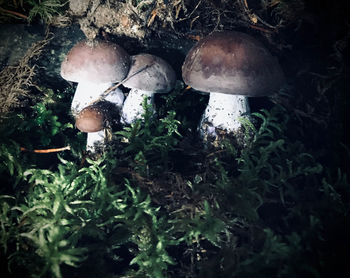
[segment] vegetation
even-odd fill
[[[7,262],[2,271],[12,276],[53,277],[95,277],[101,275],[108,277],[214,277],[249,277],[253,275],[285,277],[328,277],[324,274],[346,274],[346,253],[342,259],[335,261],[333,256],[343,249],[339,242],[346,239],[350,191],[347,176],[339,169],[335,176],[308,151],[302,142],[288,137],[288,130],[293,123],[283,107],[276,105],[269,109],[254,113],[255,123],[245,122],[247,147],[238,150],[230,141],[225,141],[219,150],[202,150],[199,145],[189,146],[180,131],[186,130],[178,119],[175,110],[171,110],[162,118],[155,118],[144,102],[145,112],[144,119],[115,133],[115,143],[99,158],[92,159],[81,152],[85,142],[75,143],[78,134],[73,130],[68,118],[61,119],[53,113],[69,108],[58,104],[57,98],[69,105],[69,97],[65,91],[57,94],[47,91],[44,98],[27,111],[14,115],[9,122],[12,128],[3,124],[1,133],[0,170],[4,186],[1,191],[0,230],[1,255]],[[37,147],[46,147],[63,143],[72,145],[72,151],[44,158],[39,154],[20,151],[20,146],[32,151],[34,141]],[[181,97],[181,87],[167,98],[173,102]],[[175,162],[186,157],[186,170]],[[187,159],[191,150],[192,159]]]
[[[45,23],[48,24],[52,22],[54,16],[56,16],[60,14],[64,11],[65,7],[69,1],[63,0],[22,0],[18,1],[14,0],[13,1],[7,0],[1,0],[0,3],[0,17],[3,21],[7,21],[11,18],[16,19],[21,19],[25,20],[30,23],[35,20],[41,20]]]

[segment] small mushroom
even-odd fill
[[[80,131],[88,133],[92,132],[96,132],[100,131],[104,128],[106,116],[104,115],[103,111],[100,107],[96,105],[92,105],[92,106],[85,107],[77,116],[75,121],[75,125]]]
[[[199,128],[201,136],[205,138],[217,138],[216,128],[221,129],[229,133],[237,131],[241,126],[239,118],[249,113],[249,106],[247,97],[257,97],[270,95],[280,88],[285,79],[284,75],[276,58],[272,56],[268,50],[258,41],[247,34],[231,31],[226,31],[222,32],[215,32],[199,41],[188,53],[182,67],[182,76],[184,81],[193,88],[200,91],[210,93],[209,102],[202,117]]]
[[[105,147],[106,143],[106,128],[109,129],[112,120],[119,122],[119,111],[116,111],[114,104],[106,101],[102,101],[86,107],[78,113],[75,119],[75,126],[82,132],[87,133],[87,141],[86,150],[95,153],[99,150],[101,150]]]
[[[131,89],[124,103],[122,111],[122,121],[127,124],[130,124],[139,118],[140,118],[144,111],[142,104],[145,97],[148,97],[150,103],[153,105],[154,101],[154,93],[167,93],[174,87],[176,79],[176,74],[170,65],[164,60],[159,57],[149,54],[138,54],[140,55],[131,56],[131,67],[125,82],[122,84],[126,87]]]
[[[119,82],[125,78],[129,70],[130,64],[130,57],[122,47],[108,42],[98,41],[91,42],[89,41],[83,41],[78,43],[69,51],[61,65],[61,76],[68,81],[79,82],[71,105],[72,115],[78,114],[81,110],[92,102],[97,100],[113,83]],[[117,106],[121,107],[124,99],[123,93],[119,90],[115,90],[110,98]]]

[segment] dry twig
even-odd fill
[[[59,148],[45,149],[39,149],[29,150],[23,147],[20,148],[21,151],[24,151],[36,153],[52,153],[59,152],[67,150],[70,150],[70,146],[66,146],[64,147]]]
[[[155,63],[150,63],[152,64],[147,65],[136,71],[136,72],[129,76],[125,78],[125,79],[110,87],[106,90],[103,93],[99,98],[91,102],[89,105],[91,105],[98,102],[103,100],[108,94],[116,89],[125,82],[136,75],[150,67]]]
[[[276,28],[276,26],[274,26],[268,23],[261,18],[255,13],[250,10],[252,9],[249,8],[247,0],[241,0],[242,6],[249,19],[253,24],[250,24],[250,27],[264,32],[268,32],[269,33],[273,31],[269,30],[268,30],[265,28],[254,25],[257,24],[259,22],[266,27],[270,29],[275,30]]]

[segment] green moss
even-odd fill
[[[334,180],[306,149],[301,141],[291,141],[286,134],[291,122],[284,109],[278,106],[253,114],[256,124],[245,122],[247,147],[239,151],[227,140],[219,152],[210,153],[193,145],[194,156],[204,157],[199,168],[196,159],[187,161],[188,167],[197,170],[183,175],[174,168],[174,159],[187,155],[188,148],[183,148],[184,137],[180,134],[181,124],[175,111],[171,109],[165,117],[158,119],[153,116],[146,102],[144,118],[131,126],[116,132],[115,144],[105,154],[94,160],[87,157],[81,163],[83,143],[71,154],[63,153],[49,165],[38,167],[38,161],[20,152],[18,143],[47,146],[59,137],[72,145],[78,133],[73,133],[69,124],[60,121],[53,111],[60,111],[60,105],[48,97],[33,106],[28,112],[16,115],[22,121],[8,129],[6,140],[2,140],[0,151],[2,162],[0,170],[6,181],[0,200],[0,234],[1,254],[6,257],[10,271],[14,276],[21,271],[27,276],[40,277],[65,277],[73,273],[79,276],[92,277],[97,274],[90,268],[92,259],[100,275],[111,276],[117,272],[119,277],[184,277],[191,274],[200,277],[213,277],[214,273],[222,277],[237,277],[266,276],[293,277],[307,274],[318,277],[329,268],[328,251],[337,252],[329,246],[322,246],[323,242],[333,239],[338,232],[328,228],[329,222],[336,223],[347,220],[349,194],[347,177],[340,172]],[[20,139],[18,134],[32,134],[25,139]],[[311,256],[316,251],[318,257]]]

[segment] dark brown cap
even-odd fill
[[[140,55],[131,56],[131,65],[130,70],[128,74],[129,79],[123,83],[124,87],[137,89],[145,91],[160,92],[168,92],[174,87],[176,79],[176,75],[173,69],[166,61],[159,57],[149,54],[138,54]],[[131,75],[136,74],[133,76]]]
[[[130,63],[130,57],[123,48],[118,45],[107,42],[98,41],[92,42],[83,41],[76,44],[68,53],[61,65],[61,76],[68,81],[79,82],[90,82],[99,83],[118,82],[124,79],[129,71]]]
[[[89,133],[90,132],[96,132],[102,130],[104,127],[105,121],[105,117],[104,112],[100,107],[95,105],[92,105],[85,108],[80,112],[76,118],[75,124],[76,126],[80,131]]]
[[[268,95],[279,89],[284,82],[284,75],[276,58],[272,56],[268,50],[258,41],[247,34],[231,31],[226,31],[222,32],[215,32],[199,41],[189,52],[182,67],[182,74],[184,82],[197,90],[205,92],[211,92],[250,96],[263,96]]]

